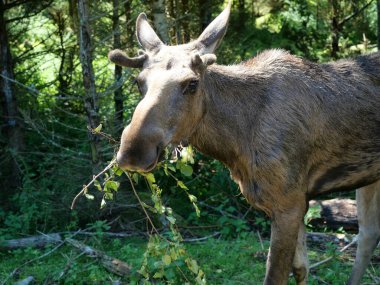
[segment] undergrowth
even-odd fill
[[[185,243],[184,246],[187,252],[202,265],[202,269],[207,277],[208,284],[217,285],[257,285],[262,284],[265,271],[265,259],[268,251],[269,243],[266,239],[261,243],[256,233],[250,232],[243,238],[233,240],[219,239],[210,239],[203,242],[191,243]],[[125,284],[130,284],[138,276],[131,276],[122,278],[108,272],[96,261],[82,254],[71,247],[65,246],[44,259],[25,267],[16,277],[7,284],[13,284],[14,280],[32,276],[36,279],[36,284],[109,284],[113,281],[119,280]],[[139,238],[108,239],[96,237],[86,239],[85,243],[103,251],[107,254],[120,259],[131,265],[134,270],[139,268],[144,259],[144,253],[147,249],[146,241]],[[351,252],[347,252],[322,265],[311,271],[309,284],[313,285],[322,284],[345,284],[351,270],[353,258]],[[29,248],[0,253],[0,280],[4,280],[12,270],[24,262],[48,252],[51,248],[41,250]],[[336,252],[336,245],[312,244],[309,248],[309,256],[312,264],[330,256],[331,252]],[[372,276],[380,276],[379,259],[380,253],[378,249],[362,284],[376,284]],[[169,284],[158,280],[155,284]],[[294,281],[290,280],[290,284],[295,285]],[[185,283],[170,283],[175,285]]]

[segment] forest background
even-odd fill
[[[225,0],[97,0],[0,0],[0,240],[23,237],[40,233],[71,232],[90,227],[103,232],[145,233],[150,226],[127,178],[123,175],[110,181],[105,192],[99,190],[105,178],[100,178],[99,183],[89,187],[86,197],[79,198],[73,211],[69,208],[77,193],[113,159],[123,127],[129,122],[139,98],[134,79],[138,71],[116,67],[108,61],[107,54],[112,49],[119,48],[134,56],[139,48],[135,36],[135,19],[140,12],[146,12],[161,39],[167,44],[181,44],[197,37],[206,26],[227,5]],[[380,48],[380,0],[237,0],[233,2],[230,24],[226,36],[217,53],[219,64],[229,64],[246,60],[267,48],[281,48],[316,62],[323,62],[375,51]],[[196,237],[216,232],[225,239],[234,239],[253,230],[259,230],[265,238],[270,232],[264,215],[251,209],[239,192],[238,187],[230,179],[228,170],[218,162],[195,152],[195,162],[180,166],[169,162],[174,166],[175,178],[160,170],[155,173],[156,183],[161,187],[163,204],[172,206],[177,226],[184,237]],[[152,205],[150,185],[141,179],[135,187],[144,204]],[[159,214],[151,217],[159,230],[165,232],[165,224]]]

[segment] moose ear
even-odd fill
[[[214,64],[216,61],[216,56],[213,54],[209,54],[201,55],[198,53],[194,53],[191,60],[191,66],[196,70],[199,72],[202,72],[205,68],[206,70],[207,66]]]
[[[138,53],[140,54],[136,57],[131,58],[127,56],[124,52],[118,49],[116,49],[109,52],[108,57],[110,61],[118,65],[126,67],[138,68],[142,68],[145,61],[147,57],[147,54],[143,53]]]
[[[163,44],[153,29],[149,24],[147,20],[147,17],[145,13],[141,13],[138,17],[136,23],[136,32],[137,38],[141,46],[147,51],[156,52],[161,48]]]
[[[212,21],[199,37],[197,40],[198,49],[201,54],[206,54],[213,53],[220,44],[226,32],[231,8],[231,4],[232,0],[229,0],[227,7],[223,11],[219,16]]]

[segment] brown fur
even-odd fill
[[[137,58],[128,58],[119,51],[111,53],[110,59],[119,65],[142,66],[142,70],[137,79],[143,98],[136,108],[131,122],[123,132],[117,158],[120,166],[131,170],[150,171],[155,167],[160,153],[167,144],[189,141],[202,152],[220,160],[228,166],[234,179],[251,205],[265,212],[272,220],[271,244],[264,284],[286,285],[289,273],[292,269],[298,285],[306,284],[308,270],[303,220],[310,198],[320,194],[341,190],[351,190],[380,181],[380,53],[319,65],[294,56],[282,50],[271,50],[263,52],[254,58],[237,65],[227,66],[215,65],[214,50],[219,44],[226,30],[231,2],[228,7],[211,23],[196,41],[181,46],[166,46],[159,39],[142,14],[137,21],[137,37],[146,51]],[[371,233],[366,225],[379,219],[379,206],[377,202],[368,203],[375,194],[364,189],[360,205],[374,209],[362,215],[364,228],[360,234],[365,240]],[[349,284],[358,284],[368,260],[368,255],[373,249],[362,244]],[[376,241],[380,236],[380,230],[375,232],[371,240]]]
[[[274,197],[279,197],[279,193],[270,194],[266,193],[260,194],[260,189],[280,184],[288,192],[302,185],[307,198],[318,194],[361,184],[368,185],[379,179],[380,172],[380,85],[375,82],[380,79],[380,54],[361,57],[355,60],[338,62],[334,64],[318,65],[302,60],[280,50],[271,50],[263,53],[247,64],[232,66],[210,66],[204,76],[203,97],[206,113],[190,141],[203,152],[224,162],[230,169],[234,178],[242,184],[252,184],[254,180],[257,186],[251,191],[247,191],[248,199],[262,204],[269,199],[268,203],[273,204]],[[365,74],[366,70],[372,70],[373,74]],[[374,76],[377,67],[378,77]],[[347,72],[351,73],[350,77],[345,76]]]

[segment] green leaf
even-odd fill
[[[164,205],[163,207],[161,203],[155,203],[154,207],[157,211],[157,212],[161,214],[164,213],[165,210]]]
[[[193,170],[192,166],[186,164],[182,164],[182,167],[181,165],[180,170],[183,175],[188,177],[192,175],[193,174]]]
[[[110,189],[114,190],[116,193],[119,187],[120,183],[115,181],[109,180],[105,183],[105,191],[109,190]]]
[[[199,270],[199,267],[196,260],[188,258],[187,257],[186,262],[188,267],[193,273],[198,274]]]
[[[100,191],[101,191],[102,193],[103,189],[100,183],[98,182],[100,181],[95,180],[94,182],[94,186]]]
[[[309,224],[312,219],[319,218],[321,217],[321,213],[322,209],[320,205],[318,204],[314,204],[316,205],[311,206],[306,214],[304,218],[304,222],[306,225],[310,225]]]
[[[195,203],[192,203],[194,208],[196,212],[197,217],[199,218],[200,216],[200,211],[198,207]]]
[[[146,278],[150,275],[148,274],[146,266],[143,265],[137,272],[144,276]]]
[[[165,255],[162,257],[162,261],[163,261],[165,265],[170,265],[172,260],[171,261],[171,256],[169,255]]]
[[[187,163],[195,164],[194,163],[194,152],[191,146],[189,146],[184,148],[183,148],[180,155],[181,155],[181,158],[182,162]]]
[[[160,271],[156,272],[153,276],[153,278],[158,279],[162,278],[164,274],[164,272],[163,271]]]
[[[187,186],[181,181],[179,180],[178,179],[177,184],[178,186],[183,189],[188,190]]]
[[[172,171],[172,172],[176,172],[176,168],[172,165],[168,165],[168,169]]]
[[[95,133],[99,133],[102,129],[102,124],[100,124],[93,130]]]
[[[106,192],[104,196],[104,199],[111,200],[113,199],[113,193],[109,192]]]
[[[169,175],[168,169],[166,164],[165,164],[163,169],[166,176],[170,176]]]
[[[166,217],[168,221],[172,224],[175,224],[176,220],[175,218],[171,216],[168,216]]]
[[[90,194],[87,194],[86,192],[85,197],[90,200],[94,200],[94,196]]]
[[[133,173],[132,176],[133,181],[137,184],[138,184],[139,180],[139,174],[137,173]]]
[[[114,170],[115,175],[120,176],[123,174],[123,170],[119,168],[116,166],[115,165]]]
[[[101,202],[100,208],[102,209],[106,206],[106,202],[104,198],[103,198]]]
[[[174,280],[176,276],[176,272],[174,268],[167,268],[169,269],[165,270],[165,278],[169,280]],[[169,284],[168,282],[167,284]]]
[[[171,259],[173,260],[177,260],[178,256],[176,250],[172,248],[170,252]]]
[[[170,217],[173,213],[173,212],[172,208],[168,207],[166,207],[166,212]]]
[[[204,277],[204,272],[200,269],[197,276],[195,280],[196,280],[197,284],[201,285],[206,284],[206,279]]]
[[[192,195],[193,194],[188,194],[188,195],[190,202],[195,203],[197,202],[197,200],[196,196]]]
[[[146,173],[144,174],[143,174],[147,180],[147,181],[151,183],[155,183],[156,181],[154,176],[153,173]]]

